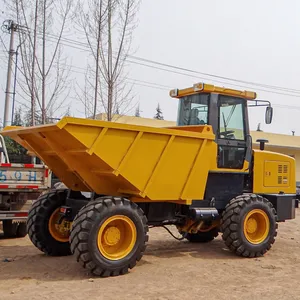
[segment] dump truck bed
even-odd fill
[[[93,191],[99,194],[118,196],[122,195],[155,201],[185,201],[189,202],[193,199],[203,199],[204,187],[200,182],[206,182],[207,177],[210,166],[210,160],[204,158],[209,156],[215,137],[210,126],[159,128],[148,127],[85,119],[66,117],[56,124],[25,128],[6,128],[2,135],[9,136],[40,157],[59,178],[64,183],[71,189],[81,191]]]

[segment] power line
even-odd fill
[[[133,84],[136,85],[151,88],[168,91],[173,88],[172,87],[164,85],[159,84],[154,82],[144,81],[133,78],[127,78],[128,82]],[[85,70],[87,69],[75,66],[70,65],[66,65],[66,66],[71,68],[71,72],[79,74],[85,75],[85,72],[78,71],[76,70],[72,70],[72,68],[75,68],[81,70]],[[274,104],[273,106],[275,107],[293,109],[299,109],[300,111],[300,107],[299,106],[281,105]],[[199,80],[199,77],[197,77],[189,75],[191,77],[198,78]]]
[[[168,70],[163,68],[152,66],[146,64],[134,62],[135,61],[126,60],[129,62],[143,66],[160,70],[168,72],[186,76],[193,78],[202,79],[207,80],[207,78],[191,75],[175,71]],[[285,93],[278,92],[266,90],[264,89],[256,88],[256,90],[262,91],[264,92],[276,94],[289,96],[293,97],[300,98],[300,95],[296,95]],[[245,86],[231,83],[226,82],[217,80],[212,80],[215,82],[225,84],[230,84],[231,86],[235,86],[239,87],[246,88]]]
[[[133,59],[137,60],[158,65],[175,69],[188,72],[206,76],[208,76],[216,78],[223,79],[231,81],[238,82],[251,85],[255,85],[263,87],[281,90],[289,91],[293,92],[300,93],[300,90],[282,87],[278,86],[274,86],[270,85],[257,83],[249,81],[239,80],[232,78],[216,75],[208,73],[201,72],[189,69],[176,66],[151,60],[134,56],[128,56],[131,58],[135,58]]]
[[[132,59],[139,61],[146,62],[152,64],[166,67],[178,70],[196,74],[217,78],[235,82],[239,82],[244,84],[263,87],[292,93],[300,93],[300,90],[284,87],[259,83],[248,81],[222,76],[212,74],[193,70],[186,68],[184,68],[177,66],[156,61],[131,55],[127,55]],[[45,35],[56,41],[47,40],[53,42],[60,40],[61,41],[65,41],[66,43],[59,42],[63,45],[76,49],[84,51],[89,51],[89,45],[86,43],[67,38],[57,36],[53,34],[48,33]],[[266,92],[274,93],[276,92],[255,88],[258,90]],[[283,93],[279,94],[282,95],[292,96],[294,95]],[[186,74],[173,72],[176,74],[184,75],[185,76],[189,76]],[[232,85],[247,88],[249,88],[241,85],[236,85],[229,83]],[[214,80],[216,82],[225,83],[223,84],[228,84],[227,82],[223,82]],[[38,31],[38,35],[40,36],[43,34]],[[212,79],[204,78],[206,80],[210,80]],[[155,67],[147,65],[148,67]],[[138,63],[130,61],[132,63]],[[163,70],[167,71],[164,68]],[[141,65],[147,66],[142,64]],[[195,77],[198,78],[200,77]]]
[[[140,61],[160,66],[162,66],[191,73],[202,74],[206,76],[210,76],[236,82],[240,82],[245,84],[263,86],[269,88],[286,91],[293,93],[300,93],[300,90],[292,89],[288,88],[257,83],[240,80],[237,80],[232,78],[215,75],[207,73],[200,72],[163,63],[139,57],[129,55],[127,56],[138,61],[131,60],[127,60],[127,62],[145,67],[156,69],[163,71],[194,78],[206,80],[210,80],[210,79],[202,77],[192,75],[181,72],[169,70],[165,68],[155,66],[143,63]],[[89,52],[89,47],[87,43],[80,42],[72,39],[61,37],[60,42],[62,45],[87,52]],[[138,79],[127,78],[135,83],[134,84],[147,87],[166,90],[172,87],[170,87],[151,82],[136,80]],[[289,94],[275,91],[256,88],[256,89],[264,92],[282,95],[299,98],[300,95]],[[46,34],[49,42],[53,42],[58,41],[59,36],[51,34]],[[243,85],[230,83],[214,79],[214,82],[225,84],[231,84],[229,85],[245,88]],[[284,108],[293,108],[300,109],[300,107],[295,106],[283,105],[277,105],[273,105]],[[81,70],[85,70],[85,68],[69,65],[65,65],[69,67]],[[70,70],[75,73],[84,74],[84,73],[78,71]],[[42,34],[38,33],[39,39]],[[61,41],[65,41],[67,43],[62,43]],[[81,46],[83,47],[77,47],[73,45]],[[145,84],[138,83],[136,82],[141,82]],[[49,36],[51,40],[49,40]]]
[[[136,85],[141,86],[158,89],[168,91],[173,88],[171,87],[166,85],[162,85],[154,82],[144,81],[133,78],[127,78],[127,81]],[[300,106],[298,106],[282,105],[274,104],[273,106],[275,107],[291,109],[299,109],[300,111]],[[68,65],[70,68],[74,68],[82,70],[86,70],[85,69],[80,67]],[[85,73],[83,72],[71,70],[72,72],[85,75]]]
[[[130,60],[127,59],[127,62],[138,65],[146,67],[163,71],[171,73],[185,76],[198,79],[205,80],[211,80],[211,79],[203,77],[196,76],[180,72],[170,70],[163,68],[150,65]],[[286,88],[277,87],[277,90],[288,91],[291,93],[295,93],[295,94],[291,94],[282,92],[280,92],[269,90],[258,88],[254,88],[258,91],[259,91],[280,95],[284,95],[286,96],[300,98],[300,90],[291,89],[289,90]],[[216,80],[214,78],[214,82],[215,82],[228,85],[244,88],[250,88],[240,84],[229,83],[224,81]],[[62,45],[87,52],[89,52],[89,50],[67,44],[61,43]],[[161,62],[156,64],[161,65]],[[298,96],[296,93],[299,93]],[[263,86],[265,85],[261,85],[259,86]],[[238,82],[238,80],[235,81]],[[127,56],[130,57],[132,56]]]
[[[128,55],[128,57],[135,60],[144,62],[169,68],[187,72],[206,76],[222,79],[235,82],[243,83],[249,85],[257,86],[278,90],[285,91],[293,93],[300,93],[300,90],[291,88],[284,87],[253,82],[251,81],[240,80],[233,78],[202,72],[189,69],[177,66],[156,61],[136,56],[130,55]],[[85,51],[88,51],[89,47],[88,43],[80,42],[75,40],[62,37],[59,39],[68,43],[64,44],[64,43],[61,44],[72,48],[73,48]],[[57,41],[59,38],[59,36],[52,34],[47,34],[45,35]],[[83,46],[84,48],[79,47],[75,47],[72,45]],[[41,35],[40,32],[39,35]],[[264,91],[266,90],[261,90]]]
[[[196,76],[176,71],[169,70],[164,68],[154,66],[130,60],[127,59],[127,62],[138,65],[146,67],[163,71],[171,73],[185,76],[198,79],[205,80],[211,80],[211,79],[203,77]],[[274,94],[283,95],[293,97],[300,98],[300,94],[299,95],[297,95],[286,93],[269,90],[262,89],[260,88],[256,88],[256,90]],[[87,43],[78,42],[76,43],[83,44],[88,48],[83,48],[74,46],[69,44],[61,43],[62,45],[87,52],[89,52]],[[220,83],[228,85],[235,86],[243,88],[248,88],[243,85],[231,83],[226,82],[214,79],[214,82]],[[290,92],[293,93],[298,93],[297,90],[292,90],[291,88]],[[278,90],[282,89],[289,90],[286,88],[277,87]],[[156,64],[160,65],[164,65],[162,63],[156,62]],[[134,57],[129,55],[128,57]],[[140,58],[138,59],[142,60],[144,59]],[[145,61],[150,61],[146,59],[145,59]],[[53,41],[49,40],[51,41],[49,42],[55,42]],[[74,71],[76,73],[80,73],[75,71]],[[80,67],[76,67],[74,68],[78,68]],[[178,69],[180,69],[179,66]],[[200,73],[202,72],[197,72]]]

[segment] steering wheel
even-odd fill
[[[235,132],[236,131],[229,130],[228,131],[220,132],[220,136],[224,135],[222,136],[226,137],[231,134],[234,134]]]

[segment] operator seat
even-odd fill
[[[199,111],[197,108],[195,108],[191,110],[190,117],[189,125],[200,125],[201,122],[200,121],[198,117]]]

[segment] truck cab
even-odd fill
[[[254,149],[252,138],[250,133],[248,112],[249,108],[265,106],[265,124],[271,124],[273,115],[273,109],[269,101],[257,100],[256,92],[235,90],[197,82],[193,87],[181,90],[177,89],[170,91],[170,96],[179,99],[177,125],[181,127],[191,126],[195,128],[209,125],[215,134],[216,158],[212,163],[208,177],[208,181],[205,198],[214,197],[218,207],[224,206],[224,201],[246,192],[262,195],[271,201],[275,207],[284,207],[279,214],[279,219],[288,219],[296,217],[294,212],[296,193],[295,162],[294,158],[283,154],[266,151],[265,146],[268,140],[257,140],[260,146],[259,150]],[[228,188],[228,182],[235,183]],[[217,184],[219,188],[217,192],[214,188]]]

